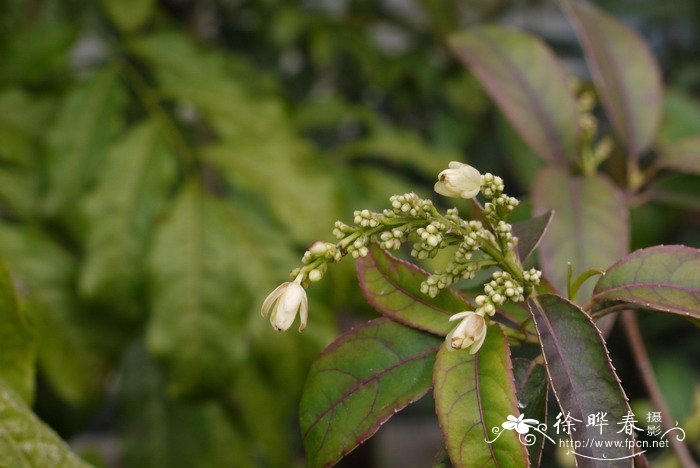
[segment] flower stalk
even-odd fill
[[[263,306],[263,315],[272,310],[271,320],[275,329],[288,329],[298,310],[302,312],[302,331],[305,325],[306,301],[299,299],[301,291],[323,278],[329,265],[349,255],[356,259],[369,255],[369,242],[375,242],[384,250],[397,250],[410,243],[410,255],[419,261],[434,258],[439,251],[451,247],[457,249],[443,270],[431,273],[421,285],[420,291],[430,297],[435,297],[444,289],[461,280],[473,279],[478,271],[487,267],[496,266],[491,279],[484,286],[484,293],[476,297],[474,308],[455,315],[449,320],[461,320],[446,339],[450,349],[468,349],[473,353],[477,352],[483,342],[490,319],[506,301],[519,302],[533,294],[540,281],[541,272],[533,269],[524,272],[515,249],[519,240],[512,235],[512,227],[507,221],[507,217],[518,204],[518,200],[505,194],[503,179],[489,173],[482,175],[473,167],[452,161],[447,169],[441,172],[435,185],[435,191],[445,196],[472,199],[480,193],[487,201],[482,208],[483,221],[463,219],[456,208],[448,209],[443,215],[430,200],[421,198],[414,193],[391,196],[389,208],[377,213],[366,209],[353,212],[353,224],[336,221],[333,232],[337,242],[315,241],[302,256],[302,266],[291,271],[292,283],[286,283],[272,293]]]

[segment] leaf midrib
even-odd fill
[[[435,353],[441,345],[441,343],[417,354],[411,356],[383,369],[367,378],[361,380],[343,394],[327,408],[316,417],[305,431],[302,437],[305,439],[313,428],[330,412],[343,402],[352,396],[356,391],[377,380],[386,374],[400,367],[421,359]]]

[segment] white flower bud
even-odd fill
[[[453,161],[449,163],[449,168],[441,172],[438,176],[438,180],[433,189],[440,194],[449,197],[470,199],[476,197],[480,191],[481,185],[481,175],[478,170],[469,165]]]
[[[465,349],[470,348],[470,354],[475,354],[481,347],[485,338],[487,330],[487,325],[485,319],[480,315],[471,311],[465,311],[451,317],[450,321],[460,319],[461,321],[446,337],[446,342],[449,349]]]
[[[308,276],[309,280],[313,282],[317,282],[321,280],[322,278],[322,274],[318,269],[314,269],[309,272]]]
[[[300,283],[300,277],[293,282],[286,282],[276,288],[273,292],[268,295],[263,304],[261,310],[261,316],[266,317],[271,310],[270,321],[274,329],[278,331],[284,331],[290,328],[296,317],[298,312],[300,315],[300,323],[299,332],[303,331],[306,326],[308,317],[308,302],[306,292]]]
[[[321,257],[325,255],[327,251],[327,246],[325,242],[321,241],[316,241],[309,247],[309,251],[313,257]]]

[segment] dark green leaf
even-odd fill
[[[628,213],[625,200],[621,192],[602,176],[598,175],[587,177],[572,176],[562,170],[554,168],[547,168],[540,173],[534,188],[533,199],[536,214],[551,210],[555,211],[555,216],[540,246],[539,253],[545,277],[550,281],[557,291],[563,292],[567,290],[567,265],[570,261],[576,274],[592,268],[604,268],[610,264],[610,260],[619,258],[626,253],[629,240],[628,227]],[[593,283],[586,283],[581,287],[579,296],[583,302],[589,300],[593,287]]]
[[[147,326],[147,340],[150,351],[165,365],[171,390],[178,395],[213,391],[230,383],[235,369],[245,356],[246,348],[241,336],[250,317],[251,299],[245,291],[241,278],[245,273],[245,264],[240,262],[232,240],[240,227],[222,203],[204,193],[194,184],[188,184],[178,198],[168,220],[161,225],[156,237],[150,261],[152,315]]]
[[[371,134],[367,137],[342,147],[341,152],[346,156],[355,156],[376,158],[399,165],[405,165],[414,167],[431,179],[448,166],[449,162],[455,160],[460,160],[461,156],[458,152],[439,150],[426,144],[424,140],[416,133],[406,130],[393,127],[378,119],[372,119],[371,124]]]
[[[12,213],[26,219],[32,216],[37,207],[41,177],[41,163],[38,156],[38,147],[48,119],[53,108],[50,101],[37,98],[17,89],[9,89],[0,93],[0,139],[3,143],[0,151],[0,197],[3,207]]]
[[[123,125],[120,113],[124,105],[125,97],[116,73],[110,69],[101,71],[79,86],[73,87],[60,105],[60,111],[48,135],[48,145],[47,166],[49,186],[45,201],[45,209],[50,216],[60,214],[63,210],[71,207],[88,183],[92,182],[99,169],[111,140]]]
[[[137,30],[150,20],[154,13],[156,0],[101,0],[102,5],[111,20],[121,29],[128,32]]]
[[[434,299],[420,292],[420,284],[427,278],[428,274],[413,264],[396,258],[384,251],[378,245],[372,244],[369,255],[357,261],[357,270],[359,283],[366,300],[380,313],[400,323],[416,328],[440,335],[446,335],[455,325],[448,320],[451,315],[471,308],[464,300],[448,289],[442,290]]]
[[[499,327],[494,325],[489,327],[484,343],[477,354],[470,354],[468,350],[451,350],[444,346],[440,348],[434,370],[434,393],[436,410],[445,443],[453,465],[458,468],[487,466],[528,467],[528,456],[515,431],[499,431],[509,415],[519,415],[511,364],[509,346]],[[485,439],[496,440],[489,444]]]
[[[525,261],[539,245],[548,228],[551,221],[554,215],[554,211],[550,211],[543,214],[524,221],[514,222],[512,225],[512,235],[518,238],[517,250],[521,261]]]
[[[572,0],[560,0],[564,11],[572,23],[581,43],[597,89],[614,130],[625,145],[630,157],[638,158],[650,145],[656,136],[661,116],[663,99],[660,70],[650,50],[642,38],[626,25],[600,9],[586,1]]]
[[[454,54],[470,68],[524,140],[541,157],[551,163],[562,163],[576,160],[578,156],[578,113],[573,96],[567,84],[565,74],[553,53],[542,41],[533,36],[513,30],[495,26],[482,26],[454,35],[450,39],[450,46]]]
[[[673,246],[658,246],[636,251],[623,258],[607,270],[597,283],[592,298],[597,301],[607,301],[612,300],[628,302],[638,306],[700,318],[700,250],[680,245]]]
[[[696,211],[700,210],[700,175],[678,174],[671,174],[655,181],[648,190],[649,198],[655,201],[687,210]]]
[[[92,402],[100,395],[108,365],[108,359],[113,342],[118,334],[112,329],[105,330],[93,317],[86,315],[81,311],[74,293],[76,270],[75,260],[63,249],[39,230],[0,223],[0,253],[5,258],[18,286],[18,295],[21,303],[35,329],[37,337],[40,367],[44,376],[55,392],[62,398],[74,404],[84,404]]]
[[[36,348],[35,337],[26,317],[17,300],[11,278],[3,262],[0,260],[0,343],[2,343],[2,353],[0,353],[0,378],[16,392],[30,406],[34,397],[34,389],[36,354]]]
[[[117,308],[127,317],[133,317],[141,308],[137,294],[143,281],[144,259],[149,241],[154,219],[163,209],[176,175],[173,156],[165,146],[154,123],[148,122],[136,126],[117,144],[109,151],[98,186],[87,201],[88,230],[85,260],[81,272],[79,285],[81,294],[89,300]]]
[[[547,419],[547,408],[548,382],[546,370],[544,366],[525,359],[519,358],[513,360],[513,371],[515,379],[519,407],[526,418],[534,419],[542,423],[546,423]],[[530,467],[536,467],[540,466],[540,460],[544,446],[545,438],[539,434],[533,433],[535,437],[533,444],[527,447],[529,455]]]
[[[36,417],[19,395],[15,393],[7,383],[0,379],[0,431],[3,435],[0,439],[0,466],[7,467],[17,467],[38,468],[51,467],[74,468],[86,468],[90,466],[71,452],[69,447],[46,425]]]
[[[201,49],[186,35],[171,33],[152,35],[133,43],[133,48],[154,70],[159,81],[159,90],[164,96],[190,103],[216,133],[221,141],[201,151],[202,158],[221,172],[228,183],[235,187],[257,195],[267,202],[270,212],[284,224],[298,242],[307,243],[326,234],[337,215],[336,189],[323,171],[327,169],[315,153],[311,144],[297,135],[282,101],[269,94],[262,95],[241,79],[240,73],[235,73],[229,57],[223,54]]]
[[[177,401],[167,396],[165,380],[140,343],[127,349],[120,376],[119,427],[123,437],[122,443],[124,458],[124,466],[147,466],[151,468],[187,468],[195,466],[244,468],[254,465],[244,438],[231,424],[220,404],[211,401],[203,403]]]
[[[631,456],[633,451],[625,445],[632,440],[632,436],[627,436],[617,424],[630,412],[629,404],[611,362],[602,337],[589,316],[574,304],[556,295],[547,294],[527,300],[535,320],[551,385],[564,417],[568,414],[579,422],[572,421],[576,430],[571,432],[571,440],[581,442],[581,447],[575,450],[578,466],[582,468],[597,467],[603,468],[632,466]],[[602,426],[588,425],[588,416],[606,412],[607,425]],[[596,447],[588,440],[619,442],[621,447]]]
[[[672,89],[667,91],[664,97],[664,105],[661,125],[657,137],[657,144],[662,145],[668,144],[684,138],[700,135],[700,106],[696,100],[690,95],[679,90]]]
[[[443,340],[429,334],[403,326],[384,318],[373,320],[342,335],[323,352],[314,363],[308,376],[300,406],[300,422],[308,466],[315,467],[333,465],[358,445],[372,436],[381,425],[397,412],[426,393],[431,385],[431,376],[436,351]]]

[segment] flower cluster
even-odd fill
[[[291,326],[298,313],[301,317],[300,332],[306,325],[308,308],[305,289],[313,282],[321,280],[326,272],[329,264],[337,262],[347,255],[357,259],[368,255],[370,243],[375,242],[384,250],[397,250],[407,243],[411,243],[410,255],[419,260],[434,258],[439,251],[450,247],[456,249],[444,269],[428,276],[420,287],[422,293],[434,298],[443,289],[462,279],[473,279],[476,273],[483,268],[495,266],[501,268],[492,274],[492,279],[484,285],[484,294],[475,297],[475,310],[468,310],[452,316],[450,320],[460,322],[445,338],[449,349],[468,349],[473,353],[477,352],[485,338],[489,320],[506,301],[519,302],[534,291],[540,280],[541,273],[534,269],[523,271],[515,251],[518,239],[512,235],[512,227],[506,220],[511,211],[518,205],[518,200],[505,194],[503,179],[489,173],[481,175],[474,167],[452,161],[448,168],[439,174],[435,187],[437,193],[450,197],[470,199],[481,193],[487,201],[483,209],[485,222],[462,219],[455,207],[441,214],[432,202],[413,193],[392,196],[389,201],[390,206],[379,213],[364,209],[353,212],[353,225],[337,220],[332,231],[337,243],[318,241],[312,244],[302,257],[302,266],[290,272],[293,280],[278,287],[266,299],[261,310],[263,317],[269,314],[274,330],[286,330]]]

